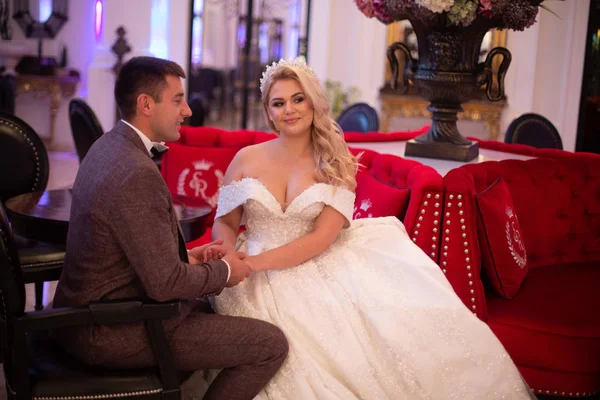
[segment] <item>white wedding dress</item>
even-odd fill
[[[514,364],[490,329],[467,309],[456,295],[438,266],[410,240],[401,222],[393,217],[353,220],[328,250],[313,259],[293,268],[256,273],[239,285],[225,290],[214,300],[217,313],[255,318],[271,322],[282,329],[291,345],[289,355],[283,366],[256,399],[299,400],[458,399],[533,399]],[[245,178],[221,189],[216,217],[223,216],[243,204],[246,231],[238,238],[238,247],[252,256],[283,245],[309,232],[325,205],[333,207],[351,221],[355,194],[347,190],[322,183],[312,185],[291,202],[285,211],[261,182],[253,178]]]

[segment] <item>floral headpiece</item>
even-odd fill
[[[267,66],[266,70],[264,71],[260,80],[260,89],[262,94],[265,88],[265,84],[269,77],[277,70],[282,67],[293,67],[299,69],[303,71],[312,78],[318,83],[319,82],[318,78],[312,69],[306,63],[302,58],[297,58],[293,60],[288,60],[282,59],[278,62],[273,62],[271,65]]]

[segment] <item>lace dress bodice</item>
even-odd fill
[[[310,186],[290,202],[286,209],[282,206],[265,186],[256,178],[244,178],[221,188],[216,218],[227,214],[239,206],[243,204],[244,214],[242,222],[246,227],[245,237],[247,241],[249,254],[254,255],[267,250],[284,245],[311,231],[315,221],[326,205],[333,207],[343,215],[349,223],[352,219],[353,206],[355,197],[354,193],[344,188],[322,183],[316,183]]]

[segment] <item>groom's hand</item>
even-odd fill
[[[230,276],[228,281],[225,286],[230,287],[234,286],[240,283],[252,273],[252,272],[248,264],[244,260],[246,254],[239,252],[234,253],[230,252],[222,258],[229,264],[230,268]]]

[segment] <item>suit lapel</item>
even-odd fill
[[[129,126],[120,120],[113,129],[113,131],[123,136],[132,142],[139,149],[150,157],[146,148],[144,144],[138,134]]]
[[[119,121],[113,129],[114,132],[123,136],[132,142],[138,149],[146,154],[148,154],[147,150],[144,144],[136,132],[129,126],[121,121]],[[173,209],[174,217],[176,222],[178,239],[178,245],[179,255],[181,260],[187,263],[189,262],[184,236],[179,222],[174,210]],[[171,205],[172,207],[172,200]]]

